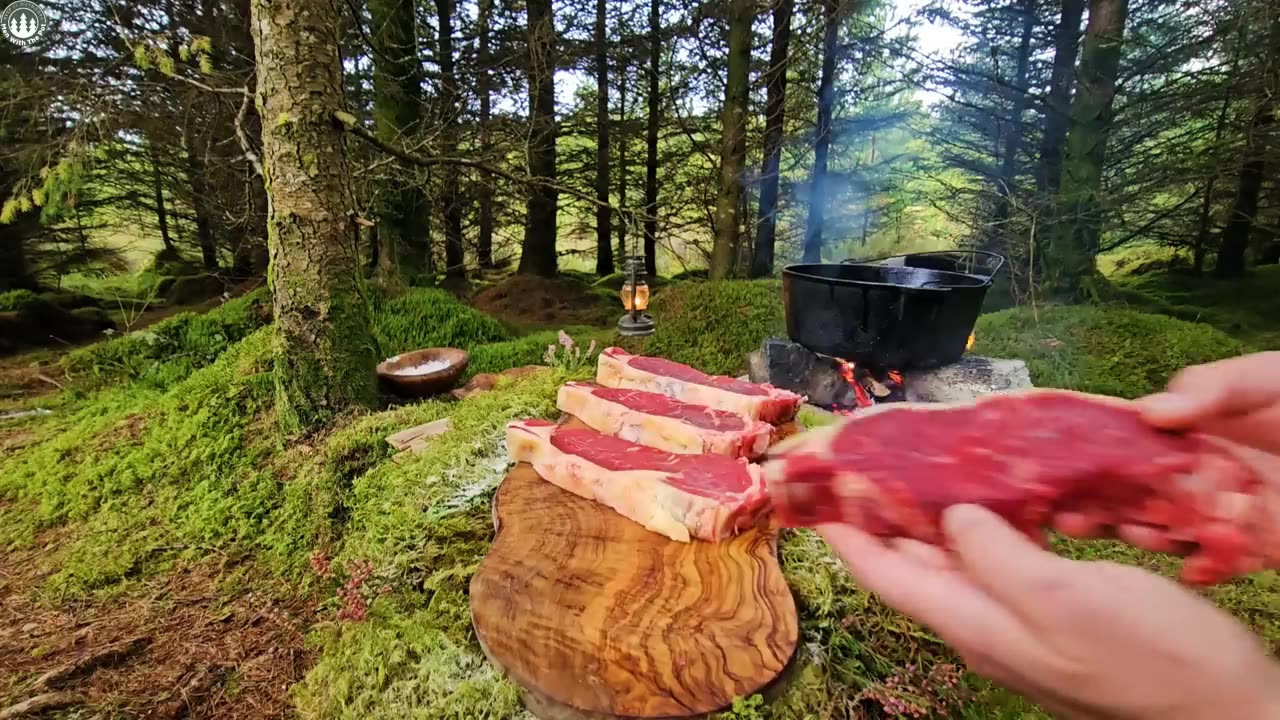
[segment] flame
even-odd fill
[[[871,397],[866,388],[856,379],[855,372],[855,364],[841,359],[836,359],[838,364],[838,370],[840,374],[849,384],[853,388],[855,395],[858,408],[865,408],[874,405],[874,401]]]
[[[898,385],[904,385],[904,379],[900,372],[896,370],[890,370],[888,373],[888,378],[894,383]]]
[[[970,332],[966,345],[966,351],[971,350],[975,342],[975,334]]]

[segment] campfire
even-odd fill
[[[1032,386],[1026,367],[1022,361],[985,358],[967,354],[955,363],[928,370],[905,370],[876,368],[813,352],[798,343],[772,337],[764,342],[761,349],[748,355],[749,379],[806,395],[811,405],[840,414],[851,415],[879,404],[907,401],[920,402],[948,402],[968,400],[983,394]]]

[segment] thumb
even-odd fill
[[[1190,428],[1202,419],[1221,416],[1247,415],[1280,402],[1280,351],[1246,355],[1184,369],[1173,377],[1166,392],[1142,398],[1139,402],[1144,419],[1158,427],[1173,429]]]
[[[1064,571],[1070,563],[1042,549],[1034,542],[991,511],[976,505],[957,505],[947,509],[942,517],[944,534],[963,572],[989,595],[1023,618],[1042,615],[1045,594],[1055,592],[1063,586]]]

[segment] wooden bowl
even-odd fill
[[[447,392],[455,385],[467,368],[469,356],[466,351],[454,348],[428,348],[405,353],[383,360],[377,367],[377,374],[381,383],[397,395],[404,397],[423,397]],[[398,370],[426,363],[431,361],[447,361],[449,365],[437,371],[420,374],[400,374]]]

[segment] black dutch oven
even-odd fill
[[[881,369],[933,368],[953,362],[962,357],[994,274],[1004,262],[1001,256],[977,251],[953,251],[895,256],[860,262],[797,264],[782,270],[786,321],[789,337],[809,350]]]

